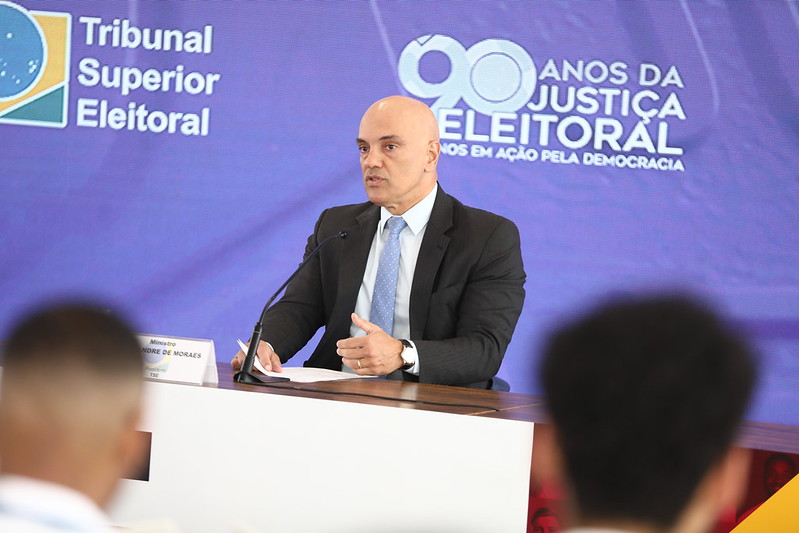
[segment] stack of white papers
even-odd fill
[[[338,380],[361,378],[372,378],[377,376],[362,376],[352,373],[327,369],[304,367],[283,367],[281,372],[266,371],[257,356],[254,362],[254,368],[268,376],[279,377],[288,377],[292,382],[305,383]],[[241,350],[246,354],[249,348],[239,339],[237,342]]]

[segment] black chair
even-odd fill
[[[490,381],[489,390],[494,390],[508,392],[511,390],[510,384],[505,380],[495,375]]]

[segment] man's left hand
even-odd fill
[[[386,375],[400,368],[404,362],[401,356],[403,345],[401,341],[392,337],[375,324],[361,318],[353,312],[352,317],[353,324],[366,332],[366,336],[343,339],[337,342],[337,352],[342,358],[343,363],[355,371],[359,375]]]

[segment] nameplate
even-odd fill
[[[150,379],[197,384],[209,383],[217,385],[218,381],[214,343],[212,340],[139,334],[138,338],[140,343],[145,364],[144,377]]]

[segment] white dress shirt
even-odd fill
[[[106,516],[96,503],[83,494],[68,487],[40,480],[19,476],[5,475],[0,477],[0,531],[19,533],[53,533],[57,532],[108,533],[112,531]]]
[[[398,339],[410,339],[410,321],[409,310],[410,294],[417,260],[426,228],[430,218],[438,188],[437,183],[429,194],[402,215],[407,225],[400,234],[400,260],[397,287],[393,332],[386,332]],[[393,216],[386,208],[381,207],[381,217],[369,253],[363,279],[360,287],[354,312],[363,319],[369,320],[373,290],[377,274],[380,257],[389,233],[384,231],[387,220]],[[413,361],[414,365],[406,372],[419,375],[419,360],[415,345],[404,352],[405,359]],[[363,336],[365,332],[353,324],[350,329],[350,335],[354,337]],[[345,371],[350,369],[342,364]]]

